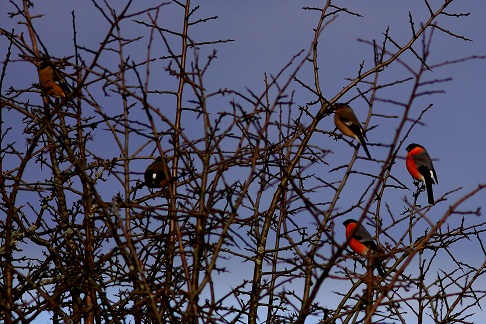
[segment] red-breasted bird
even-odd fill
[[[378,248],[370,233],[359,223],[353,219],[349,219],[342,223],[346,229],[346,236],[349,247],[356,253],[362,256],[367,257],[370,251],[375,256],[378,252]],[[379,260],[375,259],[373,265],[377,270],[380,276],[384,277],[385,272],[381,263]]]
[[[365,140],[366,139],[366,135],[364,130],[353,111],[348,104],[338,103],[334,105],[335,109],[334,122],[337,128],[345,135],[355,139],[359,142],[365,151],[369,159],[371,159],[371,156],[367,148]]]
[[[145,184],[148,188],[163,188],[167,186],[169,182],[169,178],[165,172],[164,165],[162,161],[162,157],[158,157],[153,163],[148,166],[144,174]]]
[[[427,192],[429,204],[434,204],[434,198],[433,193],[432,184],[438,184],[437,176],[430,157],[425,148],[419,144],[413,143],[408,145],[406,149],[407,153],[406,160],[406,165],[407,169],[413,178],[424,183]]]
[[[50,61],[46,60],[42,60],[38,68],[39,82],[41,88],[44,94],[59,99],[64,99],[71,90],[69,86],[64,79],[59,71],[54,66]]]

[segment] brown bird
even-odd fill
[[[64,99],[71,91],[69,86],[64,79],[59,71],[54,67],[50,61],[43,60],[40,65],[38,69],[39,81],[40,86],[44,94],[59,99]]]
[[[365,151],[368,158],[371,159],[371,156],[367,148],[365,140],[366,136],[364,130],[353,111],[348,104],[337,103],[334,105],[335,109],[334,122],[337,128],[345,135],[355,139],[360,143]]]
[[[169,182],[169,178],[165,172],[164,165],[162,161],[162,157],[158,157],[153,163],[148,166],[144,174],[145,184],[148,188],[163,188],[167,186]]]

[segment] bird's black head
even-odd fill
[[[50,63],[46,60],[42,60],[39,66],[39,69],[43,70],[44,69],[50,66]]]
[[[352,219],[347,219],[347,220],[343,222],[344,227],[345,226],[349,226],[347,225],[354,223],[358,223],[356,220]]]
[[[406,151],[409,152],[414,149],[418,147],[422,148],[424,147],[420,145],[415,143],[413,143],[409,144],[406,148]]]

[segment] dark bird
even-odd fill
[[[164,165],[162,161],[162,157],[158,157],[153,163],[148,166],[144,174],[145,184],[148,188],[163,188],[167,186],[169,182],[169,178],[165,172]]]
[[[435,204],[432,186],[434,184],[438,184],[437,176],[430,157],[425,148],[419,144],[413,143],[408,145],[406,149],[407,153],[406,160],[406,165],[407,169],[413,178],[424,183],[427,192],[428,200],[429,204]]]
[[[346,236],[349,247],[356,253],[362,256],[367,257],[370,250],[373,255],[378,254],[378,248],[370,233],[365,229],[365,227],[353,219],[349,219],[342,223],[346,229]],[[379,260],[374,260],[373,266],[377,269],[379,275],[383,277],[385,274],[384,268]]]

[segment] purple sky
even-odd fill
[[[219,19],[202,25],[192,34],[197,41],[234,38],[235,42],[217,46],[218,58],[213,64],[205,81],[206,88],[213,91],[219,88],[229,88],[247,94],[246,88],[260,95],[264,89],[264,73],[275,76],[300,50],[309,50],[318,18],[318,12],[301,10],[305,6],[322,6],[323,1],[244,1],[212,0],[208,1],[194,1],[194,5],[201,5],[198,18],[217,15]],[[417,117],[428,104],[434,105],[423,117],[423,125],[415,128],[405,144],[416,142],[425,146],[433,159],[439,182],[434,188],[436,199],[448,192],[460,188],[434,207],[429,216],[440,218],[450,205],[480,184],[486,182],[484,143],[486,114],[485,85],[486,61],[477,59],[436,69],[426,75],[425,80],[453,78],[448,82],[432,86],[428,90],[444,90],[444,93],[421,97],[412,107],[412,117]],[[410,11],[414,17],[416,28],[429,17],[423,1],[372,1],[351,0],[336,1],[336,5],[345,5],[351,11],[360,13],[363,17],[352,16],[342,13],[323,31],[319,45],[320,80],[324,95],[330,99],[349,83],[346,78],[354,78],[362,61],[368,69],[372,63],[372,48],[358,39],[382,41],[384,32],[389,25],[391,36],[402,45],[410,36],[408,17]],[[78,36],[81,44],[95,48],[104,36],[108,26],[90,2],[84,1],[37,1],[32,12],[46,14],[35,22],[36,27],[51,55],[58,57],[72,55],[71,11],[75,11],[78,23]],[[472,40],[468,42],[451,37],[437,30],[434,32],[429,65],[476,55],[486,55],[486,1],[455,1],[447,11],[457,13],[471,13],[465,18],[442,16],[438,21],[441,26]],[[385,199],[396,216],[404,210],[404,197],[411,201],[414,187],[402,159],[393,167],[393,175],[412,190],[387,191]],[[312,144],[323,143],[333,151],[327,162],[332,166],[347,163],[354,151],[345,143],[317,133]],[[36,81],[36,72],[31,64],[15,64],[16,71],[8,73],[3,90],[12,85],[26,88]],[[393,136],[397,121],[387,121],[373,116],[369,126],[377,126],[367,134],[370,143],[386,142]],[[457,252],[466,262],[481,265],[485,256],[477,243],[465,240]],[[337,206],[339,211],[356,202],[356,189],[368,185],[357,178],[351,180]],[[171,4],[160,14],[165,26],[180,28],[182,13]],[[410,85],[378,91],[379,98],[403,101],[410,95]],[[18,19],[8,19],[5,14],[13,9],[4,3],[0,16],[0,27],[25,31],[25,26],[17,24]],[[382,76],[382,82],[408,76],[403,68],[397,64],[386,69]],[[312,94],[294,83],[290,88],[296,91],[294,101],[298,106],[314,99]],[[486,196],[483,191],[465,203],[461,210],[475,209],[484,205]],[[362,159],[356,163],[355,169],[379,173],[380,164]],[[331,282],[323,288],[321,300],[329,299],[329,307],[334,306],[330,292],[338,289],[342,282]],[[367,111],[366,102],[359,98],[351,103],[360,121],[365,118]],[[392,114],[397,107],[379,100],[374,107],[374,114]],[[379,159],[386,159],[388,148],[370,145],[371,156]],[[311,66],[305,66],[297,76],[308,83],[312,83]],[[320,122],[320,128],[330,131],[335,127],[330,118]],[[338,101],[344,102],[354,97],[358,92],[354,88]],[[324,178],[331,167],[317,165],[313,172],[322,172]],[[422,220],[417,226],[417,233],[421,233],[431,225]],[[2,38],[0,53],[5,58],[7,42]],[[145,55],[145,47],[138,51],[134,45],[132,56]],[[447,223],[455,227],[461,218],[452,216]],[[408,54],[403,57],[416,68],[417,61]],[[386,211],[382,211],[384,227],[390,224]],[[474,216],[466,216],[471,224],[482,221]],[[302,223],[313,224],[313,219],[302,216]],[[344,233],[338,231],[338,241],[345,240]],[[111,152],[104,147],[103,152],[107,156],[119,153]],[[425,204],[427,198],[423,193],[418,199]],[[229,102],[230,98],[225,97],[215,103]],[[337,180],[343,173],[328,175]],[[481,318],[481,310],[477,308],[476,320]],[[152,2],[141,1],[138,5],[147,6]],[[434,8],[442,2],[430,1]],[[481,279],[482,287],[486,286],[486,280]],[[165,80],[162,76],[160,81],[163,88]],[[311,198],[316,201],[320,193]],[[134,36],[140,31],[133,29]],[[401,158],[406,154],[402,148]]]

